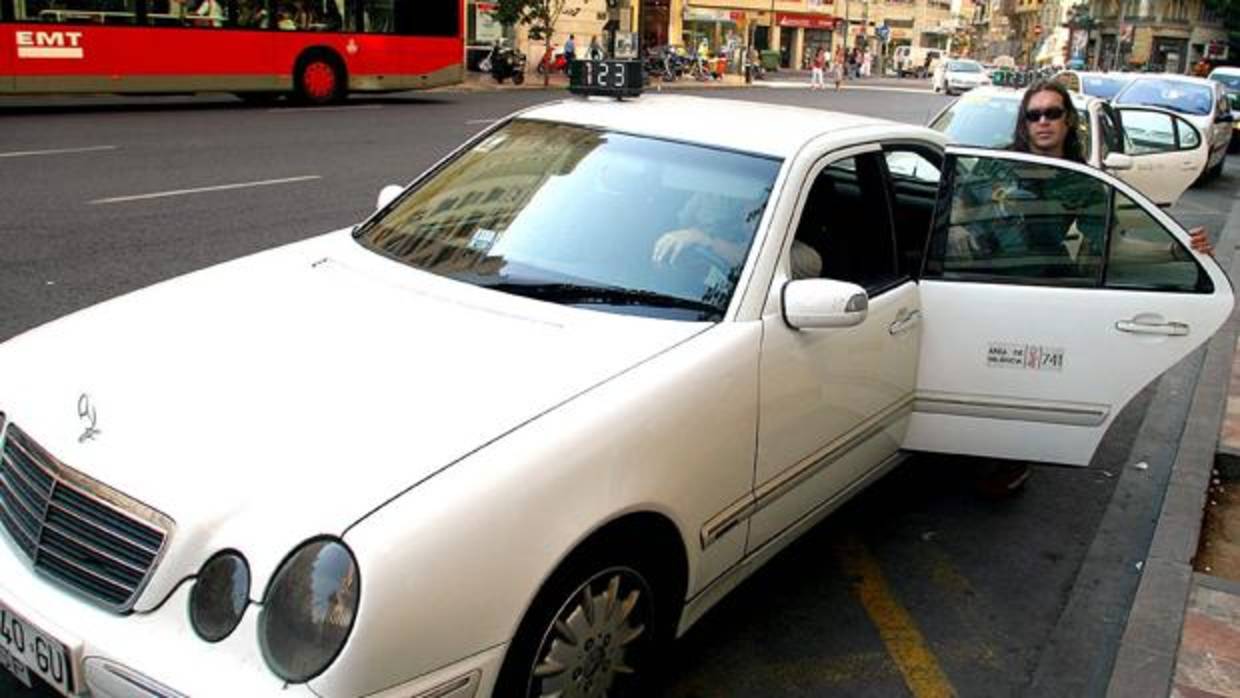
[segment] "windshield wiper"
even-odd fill
[[[479,284],[486,288],[546,301],[573,304],[634,305],[679,309],[695,310],[716,318],[722,315],[722,310],[717,306],[701,301],[678,297],[647,290],[556,282],[538,283],[501,282],[490,284]]]

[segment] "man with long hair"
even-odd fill
[[[1013,136],[1011,150],[1086,164],[1084,149],[1081,142],[1081,115],[1076,109],[1066,88],[1057,82],[1037,81],[1027,89],[1020,104]],[[984,493],[993,496],[1000,496],[1018,491],[1031,474],[1028,464],[1023,462],[991,462],[984,467],[975,483]],[[1038,226],[1038,230],[1009,231],[1015,236],[1026,238],[1036,236],[1043,247],[1060,247],[1066,230],[1057,230],[1058,236],[1047,235],[1046,226]],[[1205,254],[1212,254],[1213,248],[1204,227],[1197,227],[1189,231],[1191,247],[1196,251]],[[1081,228],[1100,226],[1105,222],[1083,216],[1076,221]],[[1081,195],[1088,198],[1095,190],[1082,191]],[[982,243],[970,242],[975,244],[995,246],[996,242]],[[1031,247],[1035,242],[1027,239],[1023,243]],[[1002,190],[1002,184],[996,181],[996,187]]]

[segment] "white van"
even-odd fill
[[[927,77],[933,64],[946,56],[946,51],[942,49],[902,45],[895,48],[893,56],[893,64],[899,76],[904,77],[911,75],[921,78]]]

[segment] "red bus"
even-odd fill
[[[464,73],[463,0],[0,0],[0,41],[9,45],[0,49],[0,93],[183,93],[205,91],[230,91],[247,100],[266,100],[286,94],[316,105],[341,100],[350,92],[381,92],[425,88],[461,83]]]

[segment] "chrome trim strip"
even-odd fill
[[[128,594],[132,593],[128,584],[103,575],[97,572],[88,569],[54,550],[49,549],[48,546],[40,545],[36,553],[41,556],[46,555],[55,558],[62,564],[69,566],[84,576],[90,577],[98,583],[108,585],[114,587],[120,592]]]
[[[142,542],[125,537],[102,527],[96,523],[60,503],[53,501],[49,501],[48,510],[54,508],[65,516],[94,531],[99,535],[130,545],[144,553],[154,556],[158,554],[158,550]],[[79,492],[79,496],[87,496]]]
[[[898,450],[879,464],[879,466],[864,473],[855,479],[829,499],[825,500],[789,524],[752,550],[747,551],[744,557],[737,563],[712,580],[707,585],[685,600],[685,613],[689,612],[692,606],[699,603],[717,590],[738,577],[743,578],[752,572],[753,561],[775,546],[782,544],[788,536],[824,514],[845,503],[860,490],[899,465],[912,456],[911,452]],[[697,613],[697,618],[701,618],[702,611]],[[680,631],[684,631],[688,627],[681,627]]]
[[[414,698],[470,698],[475,695],[481,674],[480,670],[477,670],[434,687],[413,697]]]
[[[910,393],[863,422],[852,430],[831,442],[817,452],[784,470],[756,488],[754,494],[735,502],[707,521],[702,528],[700,535],[702,548],[706,548],[718,540],[729,530],[750,518],[780,499],[851,451],[911,412],[916,395]]]
[[[919,393],[915,401],[914,411],[918,412],[943,415],[1026,421],[1053,424],[1094,427],[1104,424],[1110,412],[1109,406],[1096,404],[1022,399],[948,393]]]
[[[13,459],[0,454],[0,459],[4,462],[9,464],[9,466],[30,489],[46,497],[50,497],[51,491],[51,487],[45,488],[41,485],[32,481],[30,474]],[[18,442],[14,440],[13,445],[19,450],[24,450]]]
[[[0,479],[0,488],[11,495],[11,499],[17,502],[22,510],[33,519],[38,520],[40,514],[32,510],[32,503],[26,500],[26,495],[19,491],[21,489],[14,483],[10,483],[6,480]],[[5,504],[4,500],[0,500],[0,505]]]
[[[128,668],[103,660],[103,668],[110,673],[125,682],[151,695],[161,698],[187,698],[184,695]]]
[[[25,525],[18,522],[16,517],[2,500],[0,500],[0,513],[4,516],[6,521],[14,522],[12,526],[6,526],[6,529],[11,531],[15,529],[19,532],[32,548],[37,548],[37,541],[31,538],[30,532],[25,529]]]
[[[703,526],[700,533],[700,543],[703,550],[716,541],[737,525],[750,517],[756,512],[756,508],[753,495],[749,494],[742,499],[735,502],[707,521]]]
[[[119,557],[93,544],[74,533],[51,523],[44,525],[45,530],[53,531],[58,535],[69,540],[71,544],[85,549],[99,557],[107,560],[116,565],[127,569],[139,575],[145,574],[145,569]]]

